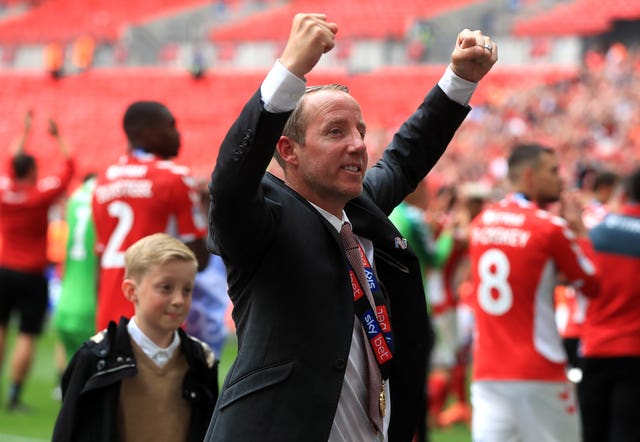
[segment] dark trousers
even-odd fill
[[[582,358],[583,377],[579,387],[579,394],[584,442],[640,442],[640,363],[640,357],[614,357],[610,358]]]
[[[563,338],[563,344],[564,348],[567,354],[567,360],[569,368],[576,368],[580,367],[579,360],[578,350],[579,344],[579,338]]]

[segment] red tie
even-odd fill
[[[368,384],[369,397],[368,404],[368,412],[371,422],[377,431],[382,431],[383,427],[383,420],[381,407],[385,405],[381,403],[381,396],[383,387],[381,374],[377,361],[363,327],[361,329],[364,339],[364,344],[367,362]],[[349,223],[344,222],[340,232],[347,258],[361,285],[370,304],[375,312],[375,304],[365,273],[361,257],[359,244],[353,232]]]

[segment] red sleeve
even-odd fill
[[[5,164],[6,170],[6,174],[9,178],[14,179],[15,179],[15,175],[12,162],[14,157],[10,155],[6,160]]]
[[[38,198],[42,201],[53,201],[62,195],[65,191],[73,178],[75,170],[75,161],[71,158],[66,158],[63,169],[61,173],[39,179],[37,184],[38,194]]]
[[[206,217],[201,208],[199,191],[197,191],[194,179],[188,175],[176,176],[176,184],[172,187],[173,195],[174,211],[177,221],[177,233],[183,241],[188,242],[205,237],[207,233],[207,224]]]
[[[566,276],[571,285],[579,289],[582,294],[589,297],[593,297],[597,295],[599,291],[599,277],[594,259],[595,255],[593,248],[588,238],[576,238],[574,233],[563,223],[562,225],[556,224],[553,232],[551,245],[552,249],[552,254],[560,272]]]

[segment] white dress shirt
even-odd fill
[[[176,330],[173,339],[170,345],[164,349],[160,347],[144,334],[137,324],[134,315],[127,325],[127,329],[130,336],[134,341],[142,350],[157,366],[162,367],[166,364],[180,344],[180,339]]]

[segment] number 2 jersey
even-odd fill
[[[99,176],[92,200],[94,221],[96,229],[96,249],[100,256],[100,276],[96,322],[98,331],[105,328],[110,320],[118,320],[120,316],[131,317],[133,313],[133,305],[123,297],[121,286],[124,275],[124,253],[128,247],[141,238],[154,233],[165,232],[187,243],[206,236],[206,219],[201,209],[199,194],[187,167],[178,165],[171,161],[158,158],[154,155],[136,150],[130,154],[121,157],[117,163],[110,166]]]
[[[594,255],[588,239],[577,240],[565,220],[539,208],[519,194],[510,194],[506,198],[486,209],[471,223],[470,254],[473,276],[474,307],[476,318],[476,332],[474,340],[473,380],[518,380],[565,381],[564,366],[566,357],[555,321],[553,296],[558,273],[561,273],[587,296],[596,296],[598,288],[595,266],[588,257]]]

